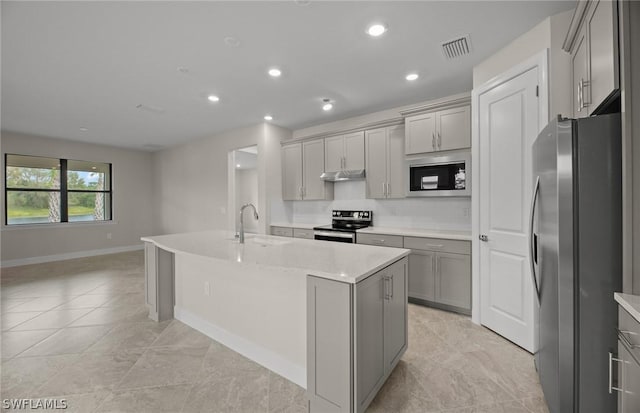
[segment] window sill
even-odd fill
[[[61,228],[71,228],[115,225],[119,222],[111,219],[110,221],[103,221],[97,222],[93,221],[85,222],[48,223],[36,224],[22,224],[8,225],[4,224],[0,227],[0,231],[6,231],[25,230],[38,229]]]

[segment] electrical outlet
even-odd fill
[[[210,284],[209,282],[205,282],[204,285],[204,292],[205,296],[210,296]]]
[[[111,240],[112,238],[112,233],[107,233],[106,236],[108,240]]]

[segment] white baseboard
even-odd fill
[[[0,262],[0,267],[5,268],[33,264],[72,259],[111,254],[116,253],[140,250],[144,249],[144,244],[135,245],[102,249],[92,250],[87,250],[69,253],[43,256],[24,258],[20,259],[6,260]]]
[[[307,380],[306,375],[306,369],[259,345],[227,331],[180,307],[174,306],[174,318],[184,323],[237,352],[302,387],[306,389]]]

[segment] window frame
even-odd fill
[[[112,163],[106,162],[88,161],[108,165],[109,176],[108,179],[108,190],[72,189],[68,189],[68,161],[76,161],[75,159],[59,158],[35,155],[27,155],[11,153],[4,153],[4,226],[13,228],[25,225],[44,225],[75,224],[105,222],[113,222],[113,184]],[[60,167],[60,188],[11,188],[7,186],[7,180],[8,156],[12,155],[19,156],[55,159],[59,161]],[[8,221],[8,192],[60,192],[60,222],[46,222],[17,224],[10,224]],[[97,221],[69,221],[68,212],[68,197],[69,193],[101,193],[109,195],[109,219]]]

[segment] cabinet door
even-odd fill
[[[447,150],[467,148],[471,147],[470,106],[463,106],[465,107],[454,108],[437,112],[436,117],[437,128],[436,133],[436,145],[439,150]]]
[[[404,198],[406,194],[405,182],[408,180],[408,171],[405,170],[404,159],[404,152],[405,130],[405,126],[388,127],[387,164],[387,198]]]
[[[384,317],[384,356],[386,372],[390,372],[393,366],[402,355],[407,343],[407,260],[403,259],[393,264],[386,269],[386,295]]]
[[[342,162],[344,154],[344,136],[335,136],[337,137],[326,138],[324,139],[325,147],[325,172],[335,172],[339,171],[343,169]]]
[[[409,257],[409,266],[408,295],[411,297],[431,301],[435,301],[435,253],[431,251],[413,250]]]
[[[325,199],[325,182],[320,177],[324,170],[324,140],[320,139],[302,143],[303,149],[303,199],[308,200],[312,200]]]
[[[437,302],[466,309],[471,309],[471,273],[470,256],[466,255],[449,253],[436,253],[435,299]]]
[[[415,154],[419,153],[432,152],[437,150],[435,142],[436,122],[436,113],[430,113],[408,117],[405,120],[406,135],[405,148],[405,154]]]
[[[618,58],[617,53],[618,45],[617,26],[616,22],[617,18],[617,2],[601,1],[594,2],[595,9],[588,22],[589,65],[589,78],[590,104],[588,110],[590,114],[618,88]]]
[[[344,149],[345,163],[344,170],[359,170],[365,168],[364,133],[361,130],[360,132],[349,134],[344,136]]]
[[[619,409],[620,413],[635,413],[640,412],[640,366],[624,345],[620,343],[619,346],[619,357],[622,361],[621,372],[622,383],[618,386],[622,388],[619,400],[620,404]]]
[[[282,184],[283,200],[298,200],[302,199],[301,195],[302,183],[302,145],[299,143],[282,147]]]
[[[590,87],[587,86],[589,78],[587,60],[587,46],[586,29],[583,28],[577,38],[575,48],[571,57],[572,65],[573,116],[577,118],[588,116],[588,107]]]
[[[383,286],[387,270],[383,270],[356,284],[356,329],[355,340],[357,369],[356,374],[357,397],[356,402],[359,406],[364,406],[373,395],[372,393],[385,376],[384,349],[384,316],[385,304]]]
[[[366,194],[367,198],[385,198],[386,194],[386,189],[387,167],[386,163],[387,153],[387,132],[385,128],[371,130],[365,132],[366,172]]]

